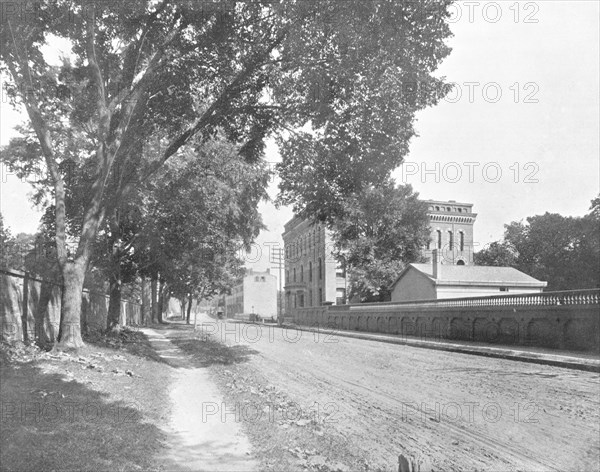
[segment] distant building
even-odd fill
[[[432,251],[432,262],[427,264],[409,264],[399,275],[392,287],[391,300],[400,302],[409,301],[499,295],[514,293],[540,293],[548,282],[540,281],[516,269],[509,267],[477,266],[471,265],[447,265],[441,264],[437,257],[437,251]]]
[[[452,200],[447,201],[426,200],[428,207],[428,216],[430,221],[431,237],[429,244],[424,248],[423,254],[430,262],[432,252],[435,248],[441,256],[441,263],[447,265],[472,265],[474,256],[473,239],[473,227],[477,214],[472,212],[473,203],[458,203]]]
[[[324,303],[337,304],[347,304],[347,282],[344,268],[336,261],[332,253],[333,243],[329,232],[324,225],[300,218],[296,216],[286,223],[283,235],[285,258],[285,282],[284,286],[285,298],[284,305],[288,313],[290,309],[323,305]],[[442,253],[442,264],[473,265],[473,225],[477,215],[471,211],[474,204],[449,201],[426,200],[431,230],[431,239],[427,246],[423,248],[423,255],[430,261],[433,248]]]
[[[333,244],[329,233],[322,224],[295,217],[286,223],[283,235],[285,259],[285,276],[284,280],[285,304],[286,313],[295,308],[318,306],[326,303],[335,304],[346,304],[346,280],[344,268],[336,261],[332,254]]]
[[[249,319],[251,314],[255,314],[264,319],[277,319],[277,279],[267,268],[267,272],[256,272],[249,270],[240,283],[233,287],[230,295],[225,296],[225,316],[230,318]]]

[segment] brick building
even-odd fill
[[[429,244],[424,248],[423,253],[429,263],[431,262],[432,250],[437,249],[440,256],[441,265],[472,265],[474,253],[473,240],[473,227],[477,214],[472,212],[473,203],[459,203],[452,200],[447,201],[426,200],[431,230],[431,238]]]
[[[295,217],[286,224],[283,235],[285,258],[285,277],[284,281],[285,305],[286,313],[291,309],[312,306],[318,306],[326,303],[337,304],[346,304],[346,280],[344,270],[332,255],[333,243],[324,225]]]
[[[291,309],[329,304],[346,304],[347,282],[344,269],[333,256],[333,243],[330,235],[324,225],[295,217],[285,224],[283,236],[285,257],[284,304],[287,314]],[[439,249],[441,264],[473,265],[473,225],[477,215],[471,211],[473,204],[447,201],[426,200],[431,228],[431,240],[423,250],[423,255],[431,262],[432,249]]]

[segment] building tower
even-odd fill
[[[452,265],[473,265],[474,248],[473,243],[473,227],[477,214],[472,212],[473,203],[459,203],[452,200],[448,201],[426,200],[431,231],[431,240],[422,253],[430,263],[433,249],[438,249],[441,264]]]

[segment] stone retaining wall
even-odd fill
[[[471,306],[436,306],[436,301],[420,304],[377,304],[326,306],[296,309],[293,313],[294,324],[326,327],[337,329],[385,333],[431,339],[447,339],[477,341],[495,344],[518,345],[596,351],[600,351],[600,315],[598,302],[564,305],[529,305]]]
[[[17,341],[36,340],[43,342],[54,342],[58,334],[60,318],[62,287],[58,284],[32,278],[20,271],[0,271],[0,338],[4,341],[13,342]],[[81,320],[82,332],[100,331],[106,329],[109,300],[108,296],[83,290],[83,295]],[[141,324],[141,305],[131,301],[122,301],[120,322],[121,326]]]

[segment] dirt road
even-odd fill
[[[303,410],[313,412],[327,425],[328,431],[342,439],[354,456],[364,457],[370,468],[393,471],[399,454],[426,459],[436,470],[535,471],[543,470],[570,471],[600,470],[600,380],[598,374],[539,365],[402,346],[257,325],[228,323],[204,319],[196,333],[251,352],[244,364],[245,371],[261,373],[274,388],[282,390]]]

